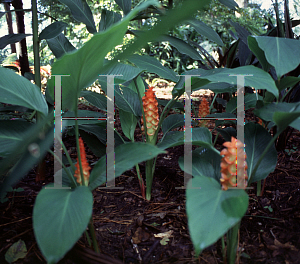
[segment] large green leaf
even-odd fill
[[[269,143],[272,139],[271,135],[261,125],[250,122],[250,123],[246,124],[244,128],[245,133],[245,137],[244,141],[246,146],[245,149],[247,155],[247,159],[248,171],[247,169],[249,179],[248,180],[249,184],[266,178],[269,174],[275,170],[277,159],[277,153],[274,145],[270,148],[264,157],[257,170],[255,175],[251,176],[252,173],[257,163],[257,162]]]
[[[184,157],[180,157],[178,161],[178,163],[181,169],[194,177],[202,176],[211,177],[218,181],[219,181],[220,177],[220,168],[221,156],[217,153],[209,149],[206,149],[202,147],[198,148],[192,152],[192,166],[188,166],[187,168],[184,168]]]
[[[123,111],[120,107],[119,111],[119,115],[122,129],[122,131],[126,137],[132,141],[134,141],[134,134],[136,127],[137,123],[137,119],[136,116],[129,112]]]
[[[161,127],[164,134],[168,133],[171,130],[178,127],[186,125],[185,124],[184,115],[182,114],[172,114],[174,115],[170,115],[166,118],[164,120]]]
[[[273,121],[276,125],[280,126],[278,128],[279,131],[283,131],[287,126],[295,126],[296,130],[300,126],[296,124],[300,122],[299,113],[299,103],[290,103],[282,102],[280,103],[271,103],[264,106],[258,109],[254,109],[254,114],[258,116],[262,119],[266,121]],[[284,115],[286,115],[286,118],[284,118]]]
[[[218,0],[219,2],[231,9],[235,10],[238,5],[234,0]]]
[[[42,31],[39,36],[39,39],[40,41],[44,39],[50,39],[58,36],[68,25],[69,24],[62,22],[58,21],[51,24],[42,30]]]
[[[188,55],[190,57],[195,60],[202,60],[202,58],[200,55],[192,46],[180,39],[172,36],[164,35],[157,40],[162,41],[166,41],[168,42],[177,49],[180,53]]]
[[[270,64],[274,66],[278,77],[278,79],[285,74],[295,69],[300,63],[300,44],[299,40],[282,38],[274,37],[260,36],[255,37],[255,38],[259,47],[264,51],[266,59]]]
[[[131,0],[115,0],[116,3],[120,6],[123,11],[125,15],[129,13],[131,9]]]
[[[221,190],[220,184],[215,179],[208,177],[198,175],[200,176],[196,177],[189,181],[186,193],[186,208],[188,220],[188,225],[191,238],[197,255],[203,250],[214,243],[232,227],[239,222],[247,210],[248,204],[248,196],[244,190],[238,189],[232,189],[225,191]]]
[[[139,99],[138,94],[129,88],[125,87],[119,88],[121,87],[117,86],[115,88],[115,102],[118,107],[124,111],[129,112],[135,115],[136,116],[141,116],[142,110],[141,112],[141,107]]]
[[[26,131],[32,124],[28,122],[24,121],[16,120],[0,120],[0,156],[3,157],[11,153],[15,146],[19,143],[23,141],[23,137],[26,132]]]
[[[89,6],[88,5],[85,0],[58,0],[62,3],[66,5],[67,5],[70,10],[72,15],[77,21],[82,22],[85,24],[86,24],[87,29],[90,33],[94,33],[97,32],[95,24],[92,13]]]
[[[220,46],[224,46],[224,44],[222,40],[216,32],[210,27],[201,21],[194,19],[193,20],[189,20],[188,23],[201,35],[208,38],[209,40],[213,41]]]
[[[84,97],[87,101],[100,109],[106,111],[107,107],[107,97],[103,94],[86,90],[85,91],[81,91],[80,96],[80,97]]]
[[[12,34],[6,35],[0,38],[0,49],[4,49],[7,45],[15,43],[20,41],[26,37],[29,36],[31,36],[31,34],[25,34],[22,33],[18,34]]]
[[[51,39],[47,39],[46,41],[50,49],[53,53],[56,58],[59,58],[66,54],[67,53],[76,50],[76,49],[69,41],[64,35],[65,34],[61,33],[55,37]]]
[[[131,169],[133,166],[143,161],[149,160],[155,157],[160,154],[165,153],[164,151],[152,145],[147,143],[137,142],[132,142],[121,145],[115,149],[115,177],[117,177],[127,170]],[[90,177],[90,183],[89,187],[91,191],[92,190],[106,182],[106,155],[97,162],[92,171]]]
[[[48,130],[43,129],[48,126],[51,121],[53,122],[53,112],[47,116],[47,118],[43,119],[38,123],[29,127],[22,136],[22,140],[16,143],[15,147],[12,149],[10,154],[4,159],[0,161],[0,175],[7,175],[4,180],[4,181],[0,186],[0,195],[2,199],[6,192],[12,185],[14,185],[31,170],[46,154],[49,149],[53,143],[54,137],[54,131],[53,126],[50,126]],[[9,169],[9,173],[7,173]]]
[[[268,91],[278,97],[279,93],[274,81],[270,75],[264,71],[251,65],[249,66],[244,66],[232,69],[223,68],[223,69],[204,70],[202,69],[193,70],[193,74],[196,74],[203,77],[195,77],[198,78],[203,78],[216,83],[219,82],[226,82],[230,84],[237,85],[237,76],[232,75],[244,75],[245,86],[249,86],[258,89],[264,89]],[[246,76],[248,75],[254,75],[252,76]]]
[[[254,108],[256,105],[257,100],[262,100],[262,96],[254,94],[255,93],[248,94],[247,92],[244,97],[244,103],[245,105],[244,110],[248,110],[250,108]],[[232,98],[228,101],[228,102],[226,106],[226,112],[231,113],[236,112],[237,108],[241,106],[237,106],[237,98],[236,96]]]
[[[103,31],[107,29],[115,23],[121,20],[122,18],[123,17],[119,14],[115,12],[104,9],[102,9],[101,15],[101,19],[99,24],[99,28],[98,32]]]
[[[140,11],[146,8],[150,5],[158,5],[158,1],[147,1],[137,7],[128,14],[123,20],[109,28],[108,30],[96,34],[81,48],[71,54],[67,54],[59,60],[54,63],[52,69],[52,75],[69,75],[71,76],[62,77],[62,108],[72,110],[77,106],[77,99],[81,90],[94,82],[102,72],[101,71],[104,64],[104,59],[108,52],[112,50],[116,46],[122,43],[123,37],[126,32],[129,21]],[[54,76],[48,82],[49,92],[52,97],[54,97]],[[106,65],[106,68],[110,68],[111,66]]]
[[[156,59],[152,57],[145,55],[142,56],[140,55],[135,54],[131,56],[128,60],[133,63],[140,68],[147,71],[151,73],[155,73],[161,77],[162,78],[176,82],[177,82],[179,78],[180,77],[176,76],[175,72],[166,67],[162,66],[160,62]]]
[[[43,96],[38,87],[22,76],[20,76],[13,71],[2,67],[0,67],[0,76],[4,76],[0,80],[0,102],[22,106],[35,110],[47,116],[48,111],[48,107],[46,102]]]
[[[93,196],[90,190],[84,186],[80,186],[74,189],[45,189],[41,190],[36,198],[33,213],[33,226],[36,239],[40,249],[49,264],[56,263],[71,249],[81,236],[86,229],[92,215],[93,203]]]
[[[271,67],[271,66],[268,62],[265,56],[265,54],[263,50],[259,47],[255,37],[251,36],[248,36],[247,40],[249,49],[250,49],[257,58],[265,71],[268,72]]]

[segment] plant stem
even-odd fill
[[[239,245],[239,232],[240,224],[241,222],[239,221],[238,223],[228,230],[227,235],[227,254],[228,264],[235,264],[236,257],[238,245]]]
[[[48,150],[49,152],[50,153],[56,158],[63,168],[67,174],[71,182],[73,182],[76,186],[77,184],[74,177],[72,175],[68,169],[61,161],[54,152],[51,151],[53,150]]]
[[[88,226],[92,240],[93,244],[94,250],[96,253],[100,253],[99,247],[96,237],[95,229],[94,228],[93,221],[92,216],[88,225]]]
[[[146,161],[146,198],[149,202],[151,198],[151,193],[153,178],[153,163],[154,159],[151,159]]]
[[[209,109],[209,113],[211,113],[211,112],[214,102],[215,101],[218,94],[219,93],[215,93],[214,97],[212,101]]]

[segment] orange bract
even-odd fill
[[[248,179],[247,172],[246,154],[244,151],[242,142],[232,137],[230,142],[225,142],[223,145],[228,148],[223,150],[219,153],[224,156],[221,161],[221,177],[220,181],[222,185],[222,190],[226,190],[230,187],[234,187],[245,188],[246,186],[245,181]]]
[[[148,136],[152,136],[154,135],[157,128],[159,122],[158,105],[157,101],[155,97],[155,94],[153,90],[153,87],[149,87],[149,89],[145,92],[145,96],[142,98],[144,111],[145,115],[147,131]],[[143,124],[143,119],[141,120],[142,124]],[[144,129],[142,125],[142,130]]]
[[[89,172],[91,168],[88,163],[86,157],[85,149],[83,141],[80,137],[79,139],[79,142],[81,158],[82,167],[84,180],[84,185],[87,186],[89,181],[90,172]],[[79,184],[82,185],[82,182],[80,172],[79,161],[77,156],[77,161],[76,166],[75,164],[76,170],[74,176]]]
[[[205,117],[209,114],[209,104],[205,97],[202,100],[200,105],[199,106],[198,118]],[[205,120],[199,120],[199,125],[201,126],[205,126],[207,121]]]

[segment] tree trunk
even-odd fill
[[[24,39],[20,41],[20,51],[19,58],[21,70],[21,73],[24,77],[25,72],[30,72],[28,57],[27,53],[27,49],[26,38],[24,38]],[[24,33],[25,33],[24,14],[24,12],[22,11],[16,11],[16,20],[18,32],[19,34]],[[23,9],[23,5],[22,0],[14,0],[12,3],[13,7],[16,9]]]
[[[12,17],[11,12],[7,12],[7,11],[10,11],[10,3],[3,3],[4,5],[5,10],[7,13],[6,14],[6,19],[8,28],[8,32],[9,34],[13,34],[14,32],[13,33]],[[16,53],[16,47],[15,43],[11,43],[13,44],[10,44],[11,48],[11,53]]]

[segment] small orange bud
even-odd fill
[[[79,141],[81,160],[83,173],[84,181],[84,185],[87,186],[88,186],[89,180],[90,172],[89,172],[91,168],[88,163],[86,157],[85,149],[83,141],[80,137],[79,140]],[[75,164],[76,170],[74,176],[79,184],[82,185],[82,181],[81,179],[79,161],[77,156],[77,163]]]
[[[152,137],[154,135],[158,125],[159,121],[158,107],[158,103],[155,97],[155,94],[153,90],[153,87],[149,87],[149,89],[145,92],[145,96],[142,99],[145,116],[147,131],[148,136]],[[143,119],[141,120],[142,124],[143,124]]]
[[[225,142],[223,145],[228,148],[223,150],[219,153],[224,156],[221,161],[221,177],[220,181],[222,185],[222,190],[226,190],[230,187],[234,187],[245,188],[246,186],[245,182],[248,178],[247,173],[246,153],[244,151],[242,142],[232,137],[230,142]]]
[[[205,117],[209,114],[209,104],[205,97],[202,100],[200,105],[199,106],[198,118]],[[205,126],[207,121],[205,120],[199,120],[199,125],[201,126]]]

